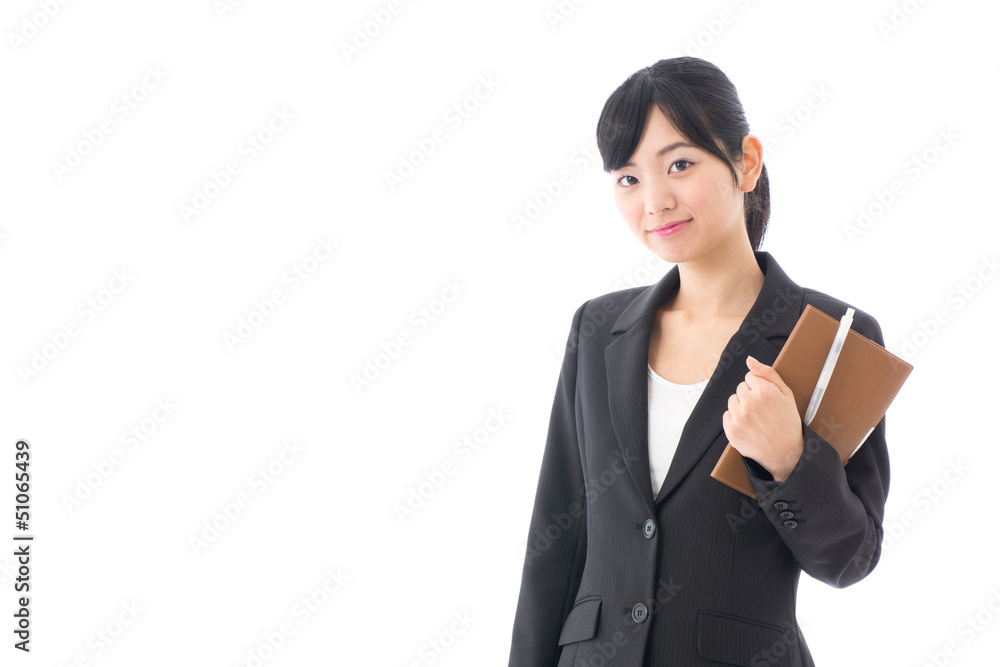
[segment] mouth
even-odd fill
[[[651,233],[661,234],[670,233],[679,229],[684,225],[691,221],[693,219],[689,218],[688,219],[664,223],[647,231]]]

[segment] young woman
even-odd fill
[[[771,366],[807,303],[839,320],[850,304],[792,281],[769,253],[759,250],[769,215],[768,183],[759,139],[752,135],[733,84],[716,66],[698,58],[682,57],[660,61],[633,74],[607,99],[597,127],[598,145],[619,209],[630,231],[657,256],[676,265],[654,285],[617,291],[590,299],[575,311],[555,395],[529,531],[509,661],[511,667],[743,665],[804,667],[814,664],[796,619],[796,588],[801,571],[838,589],[860,581],[879,561],[889,470],[884,417],[845,467],[829,442],[800,419],[791,392]],[[752,499],[709,476],[728,441],[740,452],[757,499]],[[884,346],[880,326],[872,316],[852,305],[856,309],[852,329]]]

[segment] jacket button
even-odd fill
[[[784,501],[776,501],[773,506],[775,509],[780,511],[788,508],[788,504]]]
[[[633,619],[636,623],[642,623],[647,619],[648,609],[645,604],[640,602],[633,606],[631,614]]]
[[[655,535],[656,529],[655,522],[651,519],[647,519],[643,525],[643,534],[647,539],[651,539]]]
[[[779,515],[780,519],[787,520],[793,518],[794,514],[790,511],[782,511]]]
[[[788,520],[783,522],[783,524],[785,528],[789,529],[793,529],[797,526],[797,522],[793,520]]]

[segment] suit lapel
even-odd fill
[[[728,399],[747,373],[746,358],[748,354],[769,365],[775,361],[783,340],[772,343],[767,339],[786,338],[797,321],[802,308],[802,289],[788,277],[767,251],[755,251],[754,255],[765,276],[760,293],[738,330],[730,339],[710,379],[682,431],[681,438],[662,487],[655,499],[652,494],[649,463],[647,373],[649,342],[654,316],[660,305],[679,285],[679,268],[675,265],[660,280],[643,291],[629,304],[616,321],[612,333],[615,337],[605,350],[605,356],[611,417],[618,444],[631,477],[650,512],[655,514],[655,505],[667,498],[701,458],[714,441],[723,434],[722,415],[728,408]]]

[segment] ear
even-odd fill
[[[749,134],[742,139],[742,148],[743,154],[739,168],[740,191],[749,192],[755,188],[763,166],[763,148],[759,139],[755,135]]]

